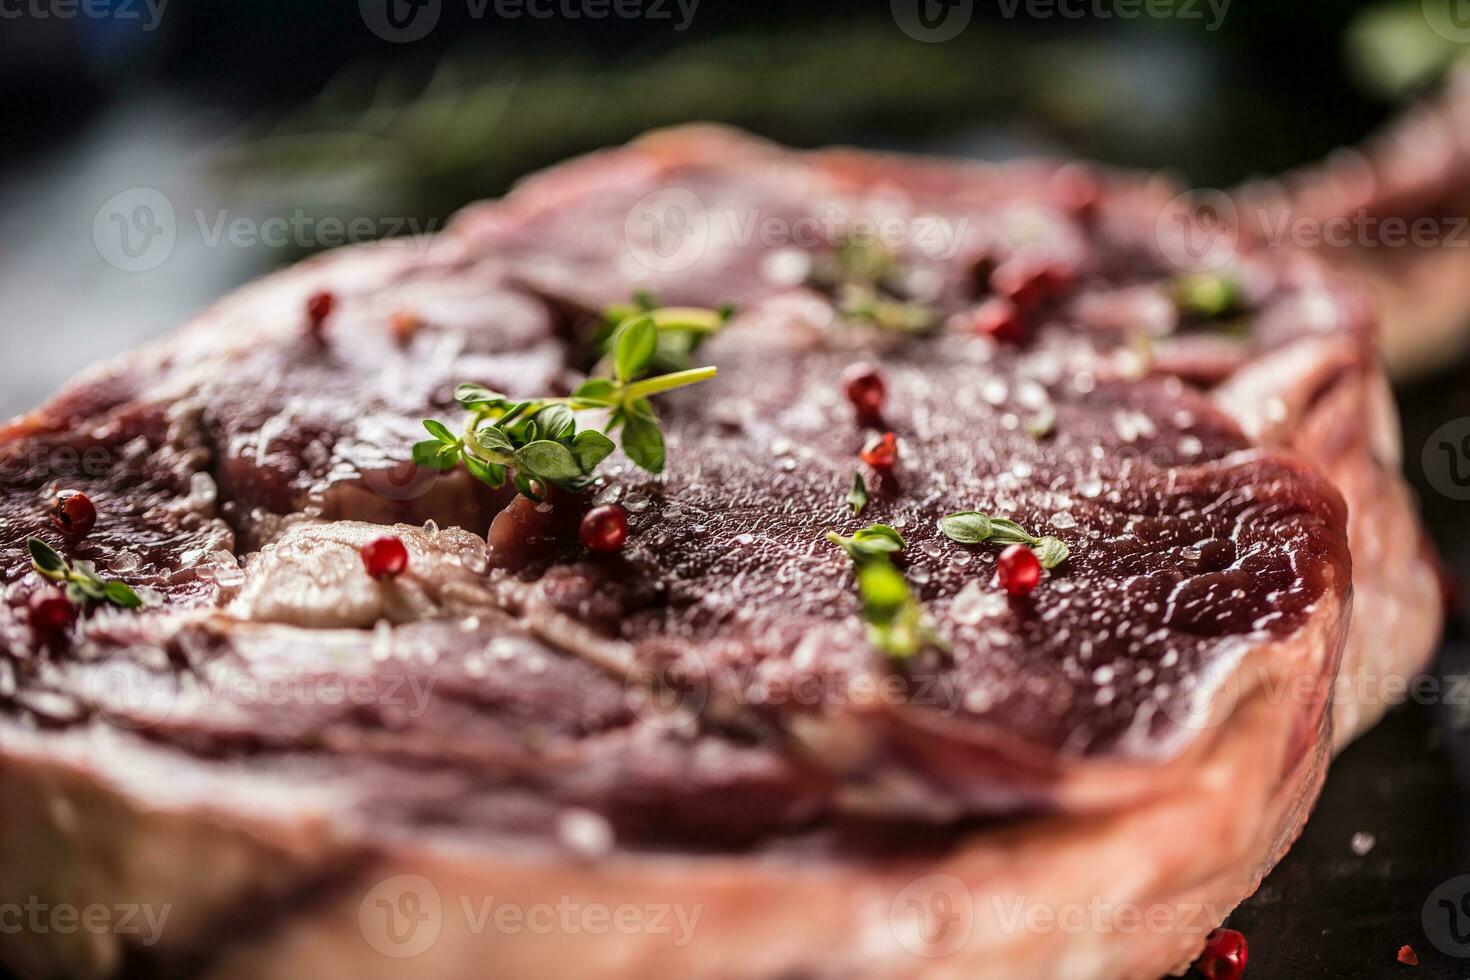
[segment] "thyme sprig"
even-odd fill
[[[600,370],[593,373],[607,373],[613,356],[614,341],[625,324],[643,314],[652,319],[657,332],[656,350],[648,370],[659,372],[686,370],[694,366],[694,356],[705,341],[722,330],[733,314],[734,308],[728,305],[715,310],[695,307],[660,307],[653,295],[645,291],[636,292],[631,303],[613,305],[604,310],[601,324],[593,337],[593,343],[604,355]]]
[[[848,538],[831,531],[826,535],[829,541],[843,548],[856,565],[857,583],[870,643],[892,659],[910,659],[928,645],[946,650],[947,642],[931,628],[920,604],[902,574],[892,563],[890,556],[902,550],[905,542],[900,533],[890,526],[878,524],[859,530]]]
[[[1061,539],[1051,536],[1033,536],[1018,524],[1008,519],[994,517],[978,511],[965,511],[948,515],[939,521],[940,530],[951,540],[964,544],[984,543],[1001,545],[1024,544],[1034,551],[1044,568],[1053,569],[1069,558],[1069,548]]]
[[[854,474],[853,482],[846,498],[847,502],[852,508],[854,517],[859,516],[869,503],[869,496],[864,478],[860,470]]]
[[[137,609],[143,605],[142,599],[126,583],[106,580],[98,574],[93,563],[86,561],[69,562],[43,540],[31,536],[26,540],[34,569],[45,578],[65,585],[66,596],[75,606],[84,606],[90,602],[106,602],[122,608]]]
[[[1181,312],[1206,319],[1220,319],[1242,311],[1245,299],[1244,289],[1239,279],[1230,274],[1202,272],[1178,276],[1169,283],[1169,290],[1175,303]]]
[[[838,243],[832,251],[814,260],[810,279],[812,284],[831,293],[839,310],[846,320],[871,324],[881,329],[902,333],[925,333],[938,327],[939,318],[935,309],[906,297],[905,271],[897,255],[879,241],[849,238]]]
[[[639,312],[621,324],[611,341],[610,362],[611,377],[591,377],[570,396],[518,401],[474,382],[457,387],[455,398],[469,413],[460,435],[434,419],[422,423],[433,438],[415,444],[412,453],[416,465],[444,471],[463,464],[474,477],[497,489],[510,478],[519,492],[537,501],[545,495],[536,483],[553,485],[576,493],[594,482],[596,469],[616,448],[609,435],[621,429],[620,444],[631,461],[648,472],[661,473],[666,461],[665,443],[651,399],[655,395],[715,378],[715,366],[688,369],[644,378],[658,352],[659,330],[653,315]],[[577,427],[576,411],[606,411],[608,420],[602,431]]]

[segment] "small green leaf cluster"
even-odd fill
[[[1224,273],[1202,272],[1175,277],[1170,284],[1170,292],[1177,307],[1184,313],[1208,319],[1225,317],[1241,311],[1244,299],[1244,293],[1240,281],[1233,276]]]
[[[985,543],[1003,545],[1022,544],[1032,548],[1044,568],[1053,569],[1069,557],[1069,548],[1061,539],[1050,536],[1035,537],[1014,521],[993,517],[977,511],[966,511],[948,515],[940,520],[939,527],[946,537],[961,544]]]
[[[832,293],[841,314],[849,321],[867,323],[882,329],[902,333],[927,333],[939,325],[938,313],[929,306],[905,299],[904,270],[897,255],[877,240],[845,239],[829,253],[814,260],[810,278],[813,284]]]
[[[945,641],[929,627],[921,605],[912,593],[904,577],[892,563],[890,556],[901,551],[906,543],[898,531],[890,526],[878,524],[859,530],[848,538],[830,531],[827,540],[843,548],[855,564],[859,594],[868,628],[869,643],[893,659],[907,659],[917,655],[925,646],[946,647]]]
[[[639,467],[655,474],[663,471],[666,460],[665,442],[651,396],[714,378],[717,370],[711,366],[644,378],[659,352],[658,328],[653,315],[640,313],[623,323],[611,339],[611,377],[593,377],[582,384],[570,397],[516,400],[478,384],[460,384],[455,398],[470,414],[461,435],[434,419],[423,423],[432,438],[415,444],[411,455],[416,465],[444,471],[462,464],[479,480],[498,489],[510,478],[518,491],[535,500],[544,495],[538,485],[553,485],[575,493],[594,483],[596,469],[616,448],[609,435],[621,431],[620,441],[625,454]],[[603,431],[578,427],[575,412],[595,410],[608,413]]]
[[[82,561],[70,563],[40,538],[31,537],[26,541],[34,569],[45,578],[65,585],[66,597],[76,606],[84,606],[90,602],[106,602],[126,609],[137,609],[143,605],[142,599],[127,585],[119,581],[109,581],[101,578],[92,562]]]
[[[728,305],[717,310],[692,307],[658,307],[656,300],[646,292],[638,292],[632,303],[610,306],[604,312],[601,324],[593,337],[593,344],[604,354],[603,367],[610,365],[618,338],[626,324],[639,317],[646,316],[652,320],[656,331],[655,351],[647,366],[651,372],[668,372],[688,370],[695,365],[694,356],[705,341],[722,330],[735,311]],[[607,370],[593,373],[612,373]]]
[[[846,499],[853,510],[853,517],[859,517],[869,502],[869,497],[864,478],[861,472],[855,472],[853,482]]]

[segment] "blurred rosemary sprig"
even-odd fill
[[[469,200],[501,191],[522,174],[574,154],[621,141],[649,129],[698,119],[744,126],[792,143],[810,145],[840,139],[865,124],[881,124],[888,133],[952,127],[955,116],[1011,107],[1026,95],[1019,48],[1001,44],[980,26],[943,45],[917,44],[887,21],[878,20],[783,37],[735,36],[694,44],[611,68],[573,59],[552,68],[483,70],[484,59],[467,52],[444,59],[426,84],[413,85],[399,72],[376,77],[362,70],[345,73],[315,99],[280,120],[250,127],[216,157],[216,170],[227,179],[275,184],[287,177],[298,187],[315,183],[338,190],[355,183],[354,194],[399,209],[441,215]]]

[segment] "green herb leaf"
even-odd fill
[[[615,342],[615,372],[618,379],[626,384],[638,377],[648,366],[657,351],[658,332],[652,316],[642,315],[623,324],[619,329]]]
[[[615,383],[609,379],[603,378],[591,378],[584,382],[574,393],[574,397],[592,401],[605,402],[612,405],[617,387]]]
[[[903,546],[902,536],[886,525],[872,525],[846,539],[832,531],[827,537],[844,548],[857,566],[857,583],[870,643],[887,656],[899,659],[915,656],[926,644],[944,647],[944,641],[927,626],[922,609],[903,576],[892,564],[889,555]]]
[[[999,518],[991,518],[991,533],[987,541],[1000,545],[1021,544],[1032,545],[1038,540],[1023,529],[1020,525],[1011,520]]]
[[[446,444],[457,444],[459,440],[457,436],[448,429],[443,423],[431,419],[422,421],[424,428],[440,442]]]
[[[1217,273],[1197,273],[1179,277],[1173,281],[1171,289],[1176,305],[1184,312],[1207,318],[1221,317],[1237,311],[1242,303],[1243,292],[1240,282],[1233,276]]]
[[[89,599],[95,601],[104,601],[107,597],[107,584],[102,580],[94,575],[83,575],[74,573],[71,582]]]
[[[583,474],[575,456],[567,447],[549,440],[538,440],[530,443],[515,452],[514,456],[517,472],[546,481],[557,482],[575,478]]]
[[[584,430],[577,433],[571,444],[571,451],[584,474],[591,474],[602,461],[616,449],[613,441],[595,430]]]
[[[53,549],[45,542],[38,538],[32,537],[27,539],[27,545],[32,558],[33,567],[46,578],[57,579],[65,578],[69,570],[66,561]]]
[[[861,472],[855,472],[853,482],[846,499],[852,508],[854,517],[860,516],[862,512],[867,506],[869,499],[864,479]]]
[[[941,531],[950,539],[964,544],[976,544],[987,540],[992,534],[992,522],[988,515],[973,511],[950,514],[939,521]]]
[[[828,540],[844,549],[854,561],[860,564],[871,558],[883,557],[901,550],[905,544],[904,540],[897,530],[887,525],[878,524],[859,530],[850,537],[844,537],[832,531],[827,536]]]
[[[543,438],[555,441],[567,440],[575,433],[576,427],[575,418],[570,408],[561,404],[552,404],[538,411],[534,418]]]
[[[968,544],[987,543],[1002,545],[1021,544],[1032,547],[1044,568],[1052,569],[1069,558],[1069,548],[1061,539],[1052,536],[1034,537],[1014,521],[1001,518],[992,518],[980,512],[968,511],[953,514],[941,519],[940,526],[945,535],[955,541]]]
[[[1045,536],[1036,541],[1033,547],[1042,566],[1047,569],[1052,569],[1069,558],[1069,547],[1057,537]]]
[[[625,417],[621,437],[621,444],[625,453],[634,464],[651,473],[662,473],[666,461],[666,448],[662,434],[656,422],[651,421],[641,415],[630,414]]]
[[[488,452],[497,453],[513,454],[517,448],[506,433],[498,424],[486,423],[475,430],[475,441],[480,447]]]
[[[506,397],[491,390],[482,384],[472,383],[465,383],[457,386],[454,397],[457,402],[467,409],[472,410],[498,403],[504,403]]]
[[[890,622],[910,599],[910,591],[904,578],[891,563],[885,560],[865,563],[858,571],[859,593],[864,605],[865,616],[873,623],[884,624]]]
[[[860,530],[854,535],[854,539],[865,551],[874,551],[886,553],[894,553],[900,551],[905,545],[905,541],[898,531],[889,525],[876,524]]]
[[[443,470],[463,461],[475,477],[493,486],[502,485],[515,469],[515,486],[524,493],[534,481],[549,482],[567,489],[585,488],[595,482],[594,470],[614,451],[614,442],[601,433],[578,430],[578,410],[609,409],[606,432],[620,430],[623,448],[634,463],[651,472],[661,472],[666,462],[666,445],[650,397],[711,379],[718,372],[711,366],[683,369],[652,377],[641,377],[664,352],[662,344],[666,338],[670,353],[689,352],[699,340],[722,327],[723,315],[709,310],[686,308],[641,309],[627,308],[616,311],[622,318],[613,325],[612,377],[588,378],[573,395],[514,402],[480,384],[461,384],[455,393],[472,413],[465,427],[472,435],[457,438],[446,425],[431,419],[423,423],[435,442],[415,444],[412,457],[418,464]]]
[[[122,608],[133,609],[140,608],[143,604],[142,599],[127,585],[118,581],[111,581],[106,584],[105,591],[106,600]]]
[[[120,582],[107,582],[99,575],[93,563],[81,560],[72,565],[41,539],[32,537],[26,540],[35,570],[46,578],[65,583],[66,596],[75,605],[82,606],[90,602],[108,601],[125,608],[139,608],[143,602],[131,588]]]
[[[536,480],[518,470],[514,476],[514,485],[521,494],[535,501],[540,501],[544,499],[544,493],[538,488]]]
[[[448,452],[449,448],[443,443],[436,440],[428,440],[414,444],[412,450],[412,460],[417,466],[438,470],[445,470],[452,469],[459,461],[459,455],[458,447],[452,447],[455,452]]]
[[[482,460],[467,453],[463,458],[466,469],[478,480],[494,488],[498,488],[504,485],[506,477],[506,471],[504,466]]]

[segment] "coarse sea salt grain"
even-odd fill
[[[561,812],[557,819],[557,834],[562,843],[574,852],[585,857],[602,857],[611,852],[615,841],[614,830],[608,821],[599,814],[581,808],[571,808]]]

